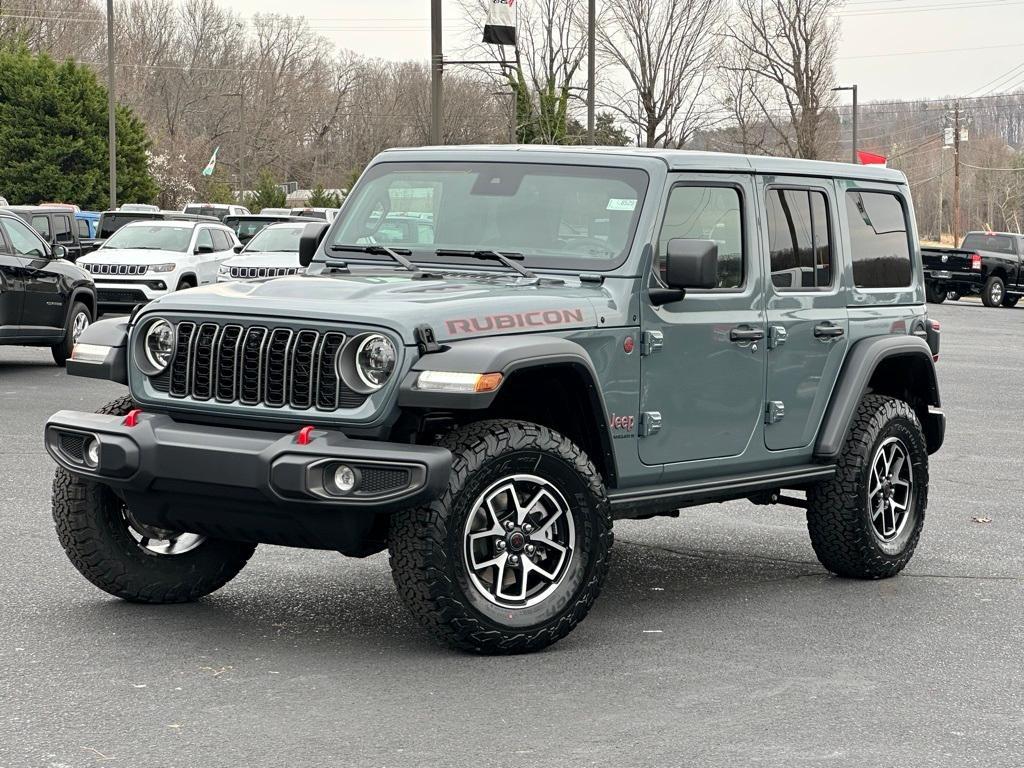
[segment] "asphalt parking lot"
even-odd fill
[[[116,385],[69,378],[52,364],[48,350],[0,347],[0,504],[4,545],[0,549],[0,768],[86,766],[241,768],[245,766],[747,766],[1020,766],[1024,739],[1024,459],[1019,432],[1024,419],[1024,308],[996,311],[967,300],[930,308],[944,326],[940,381],[949,423],[945,448],[932,459],[930,501],[922,543],[905,574],[887,582],[859,583],[832,578],[816,563],[799,510],[736,503],[685,510],[680,518],[618,524],[613,571],[592,614],[573,634],[541,655],[481,659],[436,647],[406,613],[392,587],[384,554],[360,561],[329,554],[263,546],[237,580],[197,604],[167,607],[128,605],[100,593],[75,571],[57,544],[49,512],[52,463],[41,446],[41,423],[58,408],[94,409],[121,392]]]

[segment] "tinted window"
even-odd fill
[[[31,225],[36,231],[43,235],[44,238],[49,241],[51,234],[49,218],[44,215],[36,215],[31,218]]]
[[[98,234],[99,239],[107,239],[122,227],[129,223],[137,221],[145,221],[165,218],[161,215],[148,215],[144,213],[116,212],[109,213],[105,212],[100,215]]]
[[[63,215],[56,215],[54,218],[54,231],[56,243],[67,243],[74,242],[74,238],[72,233],[71,226],[70,217]]]
[[[986,251],[1012,255],[1016,254],[1013,238],[1006,235],[1000,235],[981,233],[970,233],[964,238],[960,247],[965,250]]]
[[[45,256],[46,250],[44,245],[35,231],[19,220],[7,218],[2,218],[0,222],[6,232],[15,254],[30,257],[37,258]]]
[[[718,246],[718,288],[737,288],[743,283],[743,234],[739,191],[730,187],[677,186],[672,190],[658,243],[657,264],[660,274],[664,277],[666,252],[668,241],[677,238],[715,241]]]
[[[832,251],[830,242],[826,195],[821,191],[770,189],[766,196],[766,214],[773,285],[780,290],[800,290],[827,287],[832,283]]]
[[[184,208],[184,214],[207,216],[215,217],[222,221],[229,212],[228,206],[215,206],[189,205]]]
[[[846,195],[847,214],[849,223],[854,282],[858,288],[906,287],[910,285],[912,277],[910,246],[907,223],[903,207],[898,197],[888,193],[848,191]]]

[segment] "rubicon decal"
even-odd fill
[[[446,327],[448,335],[461,335],[499,330],[509,330],[579,324],[584,324],[584,311],[581,307],[576,309],[542,310],[519,313],[506,313],[459,319],[446,320]]]

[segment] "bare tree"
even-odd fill
[[[834,63],[838,36],[838,23],[833,16],[840,0],[739,0],[728,34],[747,58],[742,68],[760,79],[766,87],[751,90],[764,120],[776,133],[787,154],[805,158],[820,158],[826,153],[823,131],[825,113],[833,106]]]
[[[705,84],[714,68],[724,11],[723,0],[609,0],[606,4],[606,16],[600,30],[601,49],[624,75],[631,87],[609,102],[609,106],[637,131],[638,141],[648,147],[664,146],[681,147],[707,121],[709,103],[701,99]]]

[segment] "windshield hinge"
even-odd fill
[[[441,347],[438,343],[434,332],[431,326],[427,324],[422,324],[415,327],[414,331],[414,335],[420,354],[424,355],[441,351]]]

